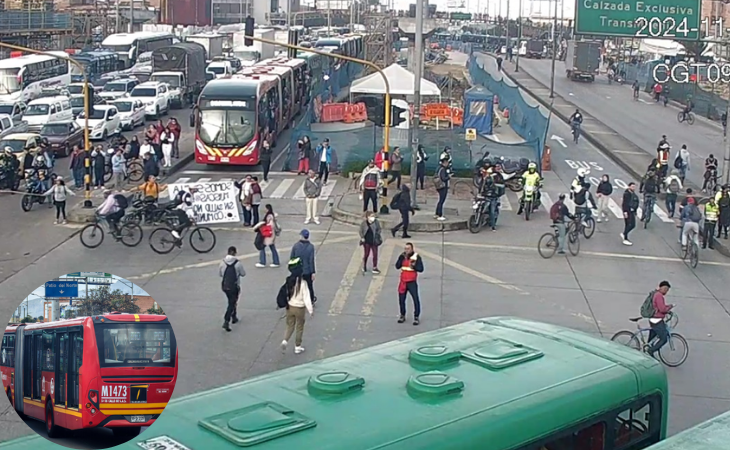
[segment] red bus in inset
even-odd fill
[[[3,336],[0,363],[3,387],[10,402],[19,414],[45,422],[48,436],[54,438],[62,435],[64,431],[100,427],[111,428],[115,435],[130,437],[138,435],[141,429],[154,423],[170,400],[176,383],[178,368],[178,355],[174,333],[166,316],[158,315],[112,313],[108,314],[37,324],[9,324]]]

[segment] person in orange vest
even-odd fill
[[[414,304],[414,318],[413,325],[416,326],[420,324],[420,318],[421,308],[417,282],[418,274],[424,272],[424,266],[421,257],[415,252],[413,244],[409,242],[405,246],[404,252],[399,256],[395,266],[396,269],[401,271],[398,289],[400,315],[397,323],[404,323],[406,319],[406,307],[405,303],[407,294],[410,293]]]
[[[658,145],[657,150],[657,163],[659,167],[658,172],[661,180],[667,177],[668,171],[668,166],[670,154],[670,149],[671,147],[668,142],[665,135],[663,135],[661,140]]]

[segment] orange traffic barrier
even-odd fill
[[[342,121],[344,119],[345,109],[346,103],[331,103],[322,105],[321,122],[325,123],[336,122]]]
[[[451,108],[451,121],[453,125],[455,125],[459,126],[463,125],[463,110],[459,108]]]
[[[354,112],[355,121],[357,122],[361,122],[365,120],[364,113],[364,104],[362,103],[353,104],[355,113]]]
[[[343,119],[344,123],[353,123],[355,122],[355,118],[353,113],[354,109],[353,105],[347,104],[345,106],[344,117]]]
[[[366,121],[368,120],[367,109],[366,105],[364,103],[360,103],[361,113],[361,119],[362,121]]]
[[[551,171],[551,150],[549,146],[545,145],[542,157],[542,171]]]

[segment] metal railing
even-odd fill
[[[10,34],[22,32],[37,31],[60,31],[73,30],[73,18],[72,14],[65,13],[45,12],[13,11],[3,11],[0,15],[0,34]]]

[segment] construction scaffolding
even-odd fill
[[[365,43],[365,59],[372,62],[382,68],[387,67],[392,63],[393,35],[393,26],[394,18],[391,11],[386,12],[365,12],[361,15],[362,23],[366,28]]]
[[[35,10],[30,8],[23,10],[19,9],[5,10],[0,10],[0,40],[5,43],[13,44],[40,50],[47,50],[63,48],[63,37],[73,34],[73,23],[72,14],[41,10]],[[10,52],[5,49],[0,49],[0,57],[8,57]]]
[[[95,0],[88,4],[78,5],[72,5],[69,9],[73,12],[74,20],[74,31],[71,37],[71,47],[79,49],[100,44],[104,37],[110,34],[126,31],[128,26],[128,18],[122,13],[117,21],[117,8],[109,3]]]

